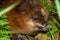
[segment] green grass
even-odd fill
[[[59,20],[60,18],[60,4],[59,0],[55,0],[56,7],[58,14]]]

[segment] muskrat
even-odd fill
[[[6,14],[7,16],[7,18],[9,22],[11,28],[17,32],[15,33],[26,34],[31,34],[29,35],[36,33],[40,31],[46,31],[50,28],[52,27],[47,23],[48,21],[48,16],[49,18],[48,12],[41,2],[40,0],[22,0],[24,1],[21,0],[17,0],[20,1],[22,2],[12,10]],[[8,1],[4,3],[5,7],[3,5],[4,8],[10,5],[16,1],[18,1],[16,0],[8,0]],[[10,2],[9,3],[9,1],[10,1]],[[5,4],[6,4],[6,5],[5,6]]]

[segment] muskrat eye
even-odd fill
[[[35,16],[30,18],[32,18],[32,20],[38,20],[38,16]]]
[[[33,20],[37,20],[38,19],[34,17]]]

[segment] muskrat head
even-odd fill
[[[32,23],[35,24],[34,26],[39,28],[39,30],[45,31],[50,28],[51,28],[51,24],[50,26],[47,22],[48,22],[48,15],[49,17],[47,10],[46,9],[39,0],[26,0],[22,3],[20,4],[22,5],[17,6],[19,7],[15,9],[18,10],[19,14],[20,12],[21,17],[25,16],[23,17],[30,20],[26,22],[29,22],[32,26]]]
[[[8,19],[12,28],[16,31],[21,33],[22,34],[31,34],[37,31],[41,31],[39,30],[44,31],[45,31],[49,29],[50,28],[52,27],[47,23],[48,21],[48,13],[46,9],[39,0],[26,0],[21,3],[14,9],[8,13],[7,12]]]

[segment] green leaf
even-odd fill
[[[8,24],[7,20],[5,19],[1,20],[0,21],[0,25],[4,25]]]
[[[10,40],[10,38],[6,37],[1,37],[0,40]]]

